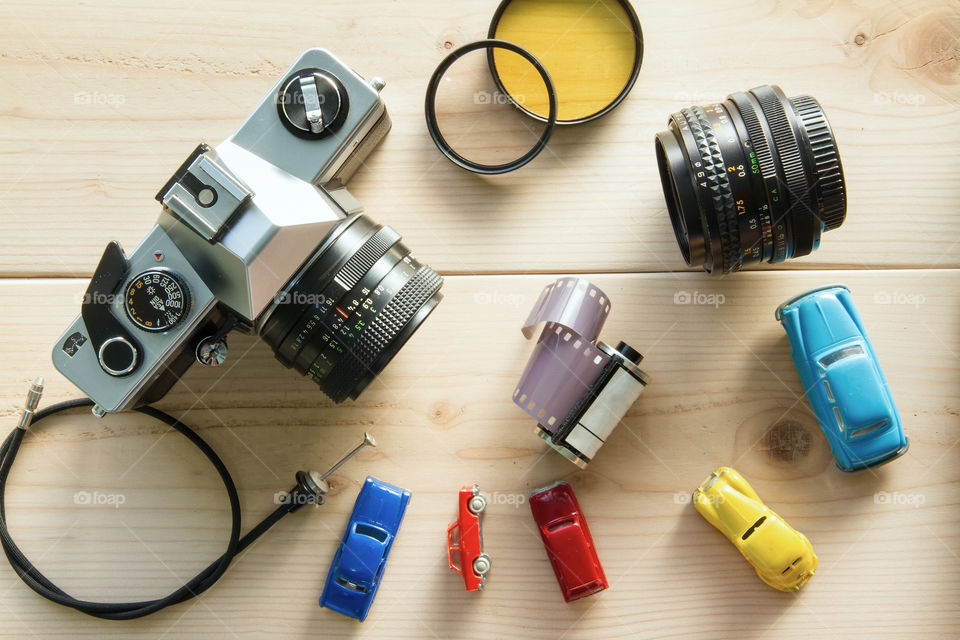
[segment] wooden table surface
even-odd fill
[[[35,596],[6,566],[0,567],[0,637],[245,638],[927,638],[960,637],[960,319],[960,110],[960,5],[955,1],[635,2],[647,43],[642,73],[629,99],[611,115],[588,125],[558,130],[543,156],[513,174],[489,179],[466,173],[440,157],[425,131],[422,96],[429,75],[449,49],[484,36],[495,1],[156,2],[7,0],[0,8],[0,401],[10,429],[32,378],[46,376],[44,404],[81,395],[50,364],[50,347],[79,308],[78,298],[106,242],[117,239],[130,250],[152,225],[159,210],[151,197],[197,142],[226,138],[302,49],[326,46],[365,76],[382,75],[395,127],[349,186],[374,219],[397,228],[418,256],[445,275],[445,301],[359,401],[332,406],[312,383],[278,365],[266,345],[239,336],[224,370],[193,370],[157,406],[186,418],[221,454],[239,486],[246,529],[273,508],[275,492],[291,487],[298,468],[325,468],[370,430],[380,444],[334,474],[327,505],[290,515],[236,560],[224,578],[201,597],[140,620],[117,623],[91,619]],[[188,441],[138,417],[78,414],[48,423],[28,437],[7,486],[9,527],[28,556],[66,592],[89,599],[142,599],[171,592],[223,550],[229,523],[228,504],[212,467]],[[821,100],[839,139],[849,194],[848,219],[813,256],[783,265],[714,279],[684,267],[665,212],[651,140],[672,111],[766,82],[779,83],[789,95],[809,93]],[[532,347],[518,330],[541,288],[559,274],[584,274],[608,293],[614,304],[602,338],[624,339],[644,353],[651,384],[585,472],[544,447],[510,396]],[[907,456],[874,472],[846,475],[834,469],[827,444],[811,413],[773,308],[787,296],[830,281],[850,285],[886,372],[912,444]],[[735,465],[773,508],[811,539],[821,562],[816,577],[797,595],[766,588],[736,551],[688,503],[689,492],[718,465]],[[358,489],[366,473],[405,487],[414,495],[370,618],[363,625],[317,607],[317,598]],[[569,606],[563,603],[525,502],[529,490],[562,479],[574,485],[612,588]],[[484,532],[494,567],[483,594],[469,594],[446,564],[445,527],[454,519],[457,487],[475,481],[492,497]],[[680,292],[713,294],[723,304],[674,304]],[[115,505],[79,505],[78,492],[114,496]]]

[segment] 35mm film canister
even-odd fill
[[[582,468],[590,462],[639,396],[650,377],[638,367],[642,355],[622,341],[615,348],[597,339],[610,309],[609,298],[597,287],[586,280],[577,278],[562,278],[544,288],[522,329],[525,337],[532,337],[534,328],[542,322],[546,323],[513,395],[514,402],[537,422],[536,433],[559,453]]]

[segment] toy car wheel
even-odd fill
[[[481,513],[485,509],[487,502],[485,498],[481,495],[474,495],[470,500],[468,504],[470,511],[476,514]]]
[[[486,554],[481,554],[474,560],[473,565],[474,572],[478,575],[481,576],[485,575],[491,569],[491,562],[490,557]]]

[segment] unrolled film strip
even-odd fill
[[[546,323],[513,395],[514,402],[538,423],[538,434],[559,452],[580,466],[586,466],[635,400],[646,383],[648,377],[636,365],[643,356],[621,342],[615,350],[597,339],[611,308],[608,296],[589,281],[577,278],[562,278],[544,288],[522,328],[523,335],[532,338],[536,325]]]
[[[552,433],[583,396],[610,358],[594,344],[610,310],[609,299],[601,290],[585,280],[576,278],[562,278],[544,288],[522,328],[522,332],[528,339],[533,337],[535,327],[542,322],[546,323],[514,394],[514,402]]]

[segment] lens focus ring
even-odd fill
[[[358,381],[366,376],[373,377],[377,372],[374,368],[375,362],[388,345],[396,338],[417,312],[439,288],[442,281],[441,277],[427,265],[420,265],[417,270],[391,299],[376,318],[368,325],[348,351],[337,372],[337,377],[327,389],[327,393],[337,403],[347,398]]]
[[[814,98],[805,95],[792,98],[791,102],[798,114],[808,138],[812,152],[816,174],[814,178],[819,197],[820,207],[819,214],[825,230],[831,230],[841,226],[845,218],[846,208],[846,199],[843,175],[835,140],[825,115],[820,105]]]
[[[787,218],[791,223],[792,238],[794,250],[790,257],[797,257],[807,255],[812,251],[815,243],[814,233],[812,228],[816,210],[810,198],[812,185],[807,179],[797,140],[777,91],[767,86],[751,90],[759,100],[764,115],[769,123],[787,188],[790,202],[787,212],[793,214]]]

